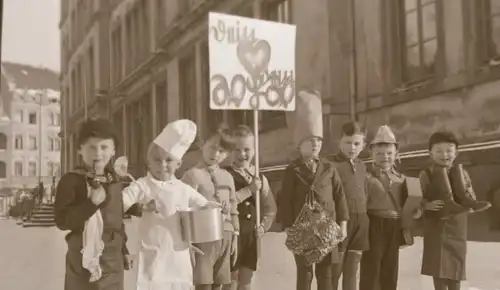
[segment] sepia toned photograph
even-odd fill
[[[500,290],[500,0],[0,0],[0,290]]]

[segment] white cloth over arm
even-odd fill
[[[123,201],[124,211],[126,211],[134,204],[140,202],[145,202],[147,198],[150,194],[149,193],[150,189],[146,182],[145,178],[141,178],[132,182],[128,187],[123,190],[122,195]]]
[[[188,196],[189,200],[189,207],[192,208],[203,207],[207,205],[208,201],[207,199],[192,187],[191,186],[186,184],[181,181],[183,184],[184,191],[187,196]]]

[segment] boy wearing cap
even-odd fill
[[[285,230],[293,226],[306,202],[306,195],[311,194],[339,224],[341,228],[341,239],[345,238],[347,234],[346,222],[349,218],[347,206],[341,181],[333,164],[318,156],[322,146],[323,130],[321,100],[318,92],[302,91],[297,95],[297,102],[295,115],[297,119],[291,119],[294,130],[294,140],[300,152],[300,157],[295,160],[286,168],[278,201],[278,215]],[[297,271],[296,290],[303,290],[311,289],[312,279],[316,276],[318,290],[332,290],[332,265],[339,262],[337,249],[335,249],[320,262],[313,266],[308,264],[303,256],[294,255]]]
[[[238,238],[240,231],[238,213],[237,208],[238,204],[235,192],[235,185],[232,175],[226,170],[219,166],[228,156],[233,147],[230,134],[229,129],[221,127],[206,140],[201,149],[203,160],[197,165],[185,172],[182,180],[191,186],[209,200],[222,204],[222,212],[224,220],[224,235],[223,239],[219,241],[195,244],[204,254],[203,255],[197,254],[195,260],[196,262],[194,270],[194,283],[197,290],[220,290],[222,286],[231,284],[231,256],[237,257]]]
[[[341,137],[339,141],[339,152],[333,156],[332,160],[340,176],[343,186],[349,210],[349,220],[347,224],[347,237],[339,246],[340,258],[340,262],[332,266],[332,289],[337,290],[339,286],[340,277],[342,276],[342,289],[351,290],[357,289],[358,282],[356,278],[362,253],[369,249],[369,240],[368,236],[369,222],[366,209],[367,198],[364,186],[367,172],[365,164],[358,157],[361,152],[365,147],[365,134],[360,125],[356,122],[347,122],[341,128]]]
[[[176,170],[180,167],[182,158],[196,137],[196,125],[188,120],[178,120],[167,125],[161,133],[149,146],[147,156],[148,175],[134,181],[123,192],[123,200],[124,208],[127,209],[135,203],[148,204],[154,204],[154,211],[145,213],[140,221],[140,247],[138,255],[138,269],[137,290],[193,290],[193,274],[189,243],[183,239],[179,211],[186,211],[192,208],[207,206],[209,203],[205,197],[175,177]]]
[[[403,231],[410,231],[402,228],[402,210],[408,196],[404,175],[395,169],[395,163],[398,150],[398,145],[394,134],[388,126],[381,126],[370,146],[372,153],[373,165],[367,176],[366,182],[367,208],[369,219],[369,249],[362,253],[359,290],[396,290],[398,278],[399,252],[400,247],[405,244],[403,237]],[[419,218],[422,211],[418,208],[412,218]]]
[[[467,239],[467,213],[481,211],[491,207],[490,203],[483,201],[477,201],[475,195],[469,175],[460,164],[455,163],[459,143],[454,134],[446,131],[433,133],[429,140],[429,149],[431,165],[420,173],[420,180],[424,196],[424,242],[422,262],[422,274],[434,277],[435,290],[455,290],[460,289],[461,280],[465,280],[465,267]]]
[[[124,269],[129,267],[129,263],[123,219],[124,214],[121,193],[123,185],[118,179],[109,163],[115,153],[115,149],[118,144],[117,135],[110,121],[103,119],[92,119],[82,124],[78,137],[79,153],[84,163],[73,171],[62,176],[58,184],[55,202],[55,221],[58,229],[71,231],[66,237],[68,248],[66,258],[65,290],[92,290],[96,289],[117,290],[123,290]]]

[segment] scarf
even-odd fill
[[[82,238],[82,266],[90,272],[90,282],[94,282],[98,280],[102,277],[102,269],[100,265],[100,258],[104,249],[104,244],[102,237],[104,227],[102,214],[99,208],[85,223]],[[113,181],[113,176],[109,171],[103,176],[95,176],[84,168],[79,168],[75,170],[76,174],[84,175],[86,179],[87,193],[89,199],[92,190],[93,182],[97,180],[102,183],[109,183]]]

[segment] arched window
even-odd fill
[[[0,150],[6,150],[7,148],[7,137],[4,133],[0,133]]]
[[[6,163],[2,161],[0,161],[0,179],[5,178],[6,178]]]

